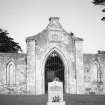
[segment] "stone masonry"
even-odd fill
[[[26,54],[4,53],[0,53],[0,94],[18,94],[37,95],[46,94],[45,88],[46,84],[45,76],[47,76],[47,74],[45,74],[45,66],[46,62],[49,57],[54,52],[56,52],[59,56],[64,65],[64,74],[61,75],[64,76],[64,82],[63,80],[64,86],[64,92],[70,94],[101,94],[101,95],[105,94],[105,53],[89,54],[83,54],[83,39],[81,38],[76,37],[74,34],[66,32],[63,28],[59,21],[59,17],[50,17],[49,19],[49,23],[46,28],[39,33],[35,35],[27,37],[26,40],[27,48],[27,52]]]

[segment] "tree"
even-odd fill
[[[19,51],[22,52],[22,50],[20,46],[19,47],[19,43],[14,42],[13,38],[12,38],[7,35],[9,34],[6,30],[0,29],[0,52],[5,53],[18,53]]]
[[[105,7],[105,0],[93,0],[92,3],[96,5],[100,5]],[[102,17],[101,20],[104,21],[105,21],[105,17]],[[105,8],[104,9],[103,7],[102,12],[105,13]]]

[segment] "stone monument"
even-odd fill
[[[65,105],[65,101],[63,99],[63,83],[57,80],[59,79],[57,77],[56,80],[55,78],[53,82],[49,82],[48,85],[48,100],[47,105]]]

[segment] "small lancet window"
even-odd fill
[[[103,78],[102,71],[100,70],[98,70],[97,79],[97,81],[101,83]]]
[[[7,64],[6,73],[6,83],[9,85],[15,85],[15,63],[12,61],[11,61]]]

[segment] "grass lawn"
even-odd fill
[[[47,99],[47,95],[43,95],[33,96],[32,95],[28,96],[24,95],[25,96],[13,95],[0,95],[0,105],[46,105]],[[105,96],[101,96],[87,95],[70,95],[66,94],[65,96],[64,94],[64,100],[66,101],[66,105],[105,105]]]

